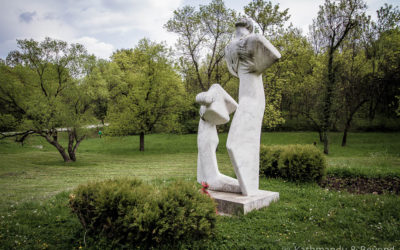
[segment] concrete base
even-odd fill
[[[245,214],[253,210],[257,210],[268,206],[271,202],[279,200],[279,193],[275,192],[260,190],[256,195],[246,196],[236,193],[219,192],[217,191],[207,190],[212,198],[217,202],[217,206],[218,214],[225,215],[236,215]]]

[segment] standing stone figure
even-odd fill
[[[241,191],[237,180],[228,176],[219,173],[216,155],[216,151],[219,141],[216,126],[227,123],[230,119],[229,115],[236,110],[238,104],[236,102],[219,84],[213,84],[207,92],[202,92],[196,96],[196,102],[201,104],[200,113],[201,118],[199,122],[198,135],[197,144],[198,148],[197,180],[199,183],[206,182],[209,186],[209,190],[240,193]]]
[[[243,195],[248,196],[257,194],[259,186],[259,153],[262,123],[265,107],[265,101],[264,88],[262,78],[262,72],[282,56],[277,50],[266,38],[261,35],[253,33],[253,25],[251,19],[241,19],[235,24],[236,28],[235,37],[232,41],[225,49],[225,57],[230,73],[239,78],[239,89],[238,106],[230,127],[227,142],[227,149],[232,163]]]

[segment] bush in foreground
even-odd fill
[[[318,182],[322,181],[326,174],[326,165],[327,165],[325,157],[315,146],[309,145],[298,145],[276,146],[269,146],[261,145],[260,152],[260,174],[268,177],[281,178],[292,181],[311,182],[313,181]]]
[[[79,186],[70,196],[69,202],[73,212],[77,215],[88,235],[106,242],[110,246],[121,246],[130,248],[136,246],[153,246],[157,244],[173,244],[186,240],[197,240],[211,236],[216,223],[215,204],[208,196],[201,194],[193,184],[182,182],[174,183],[161,189],[155,187],[137,180],[121,179],[123,180],[110,180],[102,182],[91,183]]]

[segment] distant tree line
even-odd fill
[[[227,7],[222,0],[213,0],[208,4],[197,7],[185,6],[174,11],[172,18],[164,25],[165,29],[178,35],[178,39],[175,49],[143,38],[133,49],[123,49],[115,51],[109,60],[97,59],[94,55],[89,55],[83,46],[49,38],[41,42],[30,39],[18,40],[18,50],[10,52],[5,60],[0,59],[0,131],[17,131],[17,133],[2,133],[2,138],[13,137],[21,143],[30,135],[35,134],[43,137],[59,151],[65,161],[76,161],[76,149],[87,134],[84,125],[102,122],[110,123],[105,132],[110,135],[140,135],[139,150],[144,150],[144,134],[160,132],[196,133],[198,121],[198,107],[194,100],[197,93],[207,90],[213,83],[219,83],[236,99],[238,94],[238,80],[229,74],[224,58],[224,49],[231,39],[235,23],[243,15]],[[243,8],[243,13],[255,22],[255,31],[265,36],[282,54],[282,59],[264,72],[264,82],[266,97],[266,105],[263,130],[311,130],[319,132],[319,139],[324,145],[324,153],[329,154],[329,131],[343,131],[342,147],[347,144],[347,133],[356,122],[357,126],[371,127],[380,123],[388,127],[399,128],[400,68],[400,12],[397,6],[385,4],[378,10],[375,20],[366,15],[367,6],[363,0],[325,0],[306,35],[291,24],[289,10],[263,0],[253,0]],[[67,147],[61,145],[57,128],[67,128]],[[226,131],[230,125],[223,125],[218,129]]]

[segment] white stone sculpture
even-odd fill
[[[199,183],[207,182],[210,190],[239,193],[245,196],[255,196],[260,195],[264,197],[262,202],[256,201],[263,206],[273,200],[278,199],[279,194],[266,191],[259,193],[259,153],[261,134],[261,129],[265,106],[264,88],[262,78],[262,72],[280,58],[280,54],[272,44],[261,35],[254,34],[251,19],[243,19],[236,23],[235,39],[225,48],[225,57],[230,73],[239,78],[239,104],[223,90],[221,86],[217,84],[212,85],[208,91],[196,95],[196,102],[201,104],[200,112],[201,118],[199,123],[198,138],[198,158],[197,179]],[[229,132],[227,142],[227,149],[238,180],[221,174],[218,169],[216,154],[216,149],[219,141],[216,126],[229,122],[229,115],[236,110]]]
[[[225,48],[225,57],[230,73],[239,78],[239,96],[238,107],[232,121],[229,132],[227,142],[227,149],[237,177],[243,195],[248,196],[257,194],[259,186],[259,153],[261,134],[261,129],[265,106],[264,88],[262,78],[262,72],[282,56],[276,49],[266,38],[261,35],[253,33],[253,25],[251,20],[247,19],[243,19],[236,23],[236,30],[235,37],[231,43]]]
[[[201,104],[200,113],[201,118],[199,122],[198,135],[197,144],[198,142],[198,156],[197,179],[199,183],[205,182],[209,185],[209,189],[219,191],[240,193],[241,191],[238,181],[231,177],[219,173],[216,155],[216,151],[219,141],[216,126],[227,123],[230,119],[228,115],[235,111],[238,105],[234,99],[218,84],[213,84],[207,92],[202,92],[196,96],[196,102]]]

